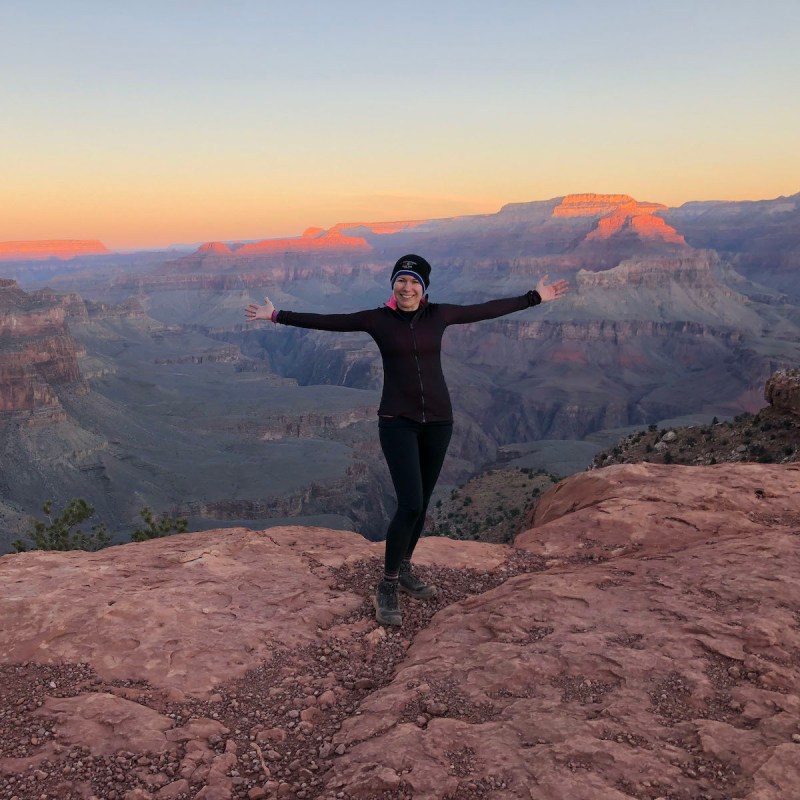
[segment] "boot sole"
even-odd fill
[[[373,596],[373,604],[376,614],[376,621],[382,625],[401,626],[402,624],[402,615],[399,613],[396,615],[383,616],[379,609],[377,599]]]
[[[427,586],[424,590],[416,592],[400,584],[399,583],[398,589],[402,592],[416,599],[432,599],[438,595],[438,589],[434,586]]]

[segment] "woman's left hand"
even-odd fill
[[[536,285],[536,290],[541,298],[542,302],[546,302],[558,299],[567,293],[569,286],[567,280],[561,279],[552,284],[547,284],[548,275],[544,275]]]

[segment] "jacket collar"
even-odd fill
[[[393,294],[389,300],[384,303],[385,306],[393,310],[397,311],[398,309],[396,299]],[[427,301],[427,297],[422,297],[420,301],[420,309]]]

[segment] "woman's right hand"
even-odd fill
[[[245,315],[248,321],[262,320],[271,321],[273,312],[275,311],[275,307],[268,297],[264,297],[264,305],[251,304],[246,307],[245,311]]]

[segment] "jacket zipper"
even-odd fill
[[[410,326],[414,351],[414,355],[417,368],[420,386],[421,401],[422,407],[422,422],[426,423],[425,405],[423,379],[422,381],[421,369],[414,326],[414,322],[410,321]]]

